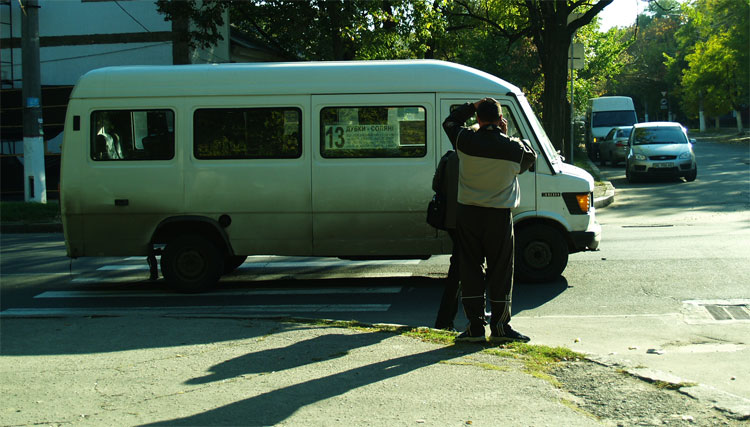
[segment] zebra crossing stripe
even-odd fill
[[[50,317],[73,316],[119,316],[137,313],[145,313],[158,315],[175,314],[189,315],[194,314],[205,315],[209,313],[219,315],[268,315],[279,316],[303,313],[331,313],[354,312],[384,312],[390,310],[390,304],[301,304],[299,305],[276,305],[212,306],[154,307],[101,307],[79,308],[68,307],[60,308],[12,308],[0,311],[0,317]]]

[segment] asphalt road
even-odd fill
[[[665,180],[628,184],[622,167],[602,167],[602,174],[618,188],[614,204],[596,213],[604,229],[600,251],[572,255],[563,276],[554,282],[536,285],[517,284],[514,293],[514,327],[532,337],[533,343],[557,345],[662,371],[750,399],[750,297],[750,172],[748,147],[701,143],[696,146],[699,169],[697,181]],[[66,259],[61,234],[1,235],[0,240],[0,316],[88,316],[149,313],[240,314],[255,317],[295,316],[432,326],[449,260],[444,256],[418,260],[348,262],[335,259],[272,257],[252,257],[238,271],[224,278],[216,291],[199,295],[174,295],[164,288],[162,281],[149,282],[144,258]],[[456,325],[466,322],[460,314]]]

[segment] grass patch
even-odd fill
[[[456,334],[451,332],[429,328],[415,328],[401,333],[402,335],[418,339],[422,341],[427,342],[445,345],[449,345],[453,344],[456,336]]]
[[[396,325],[380,324],[374,325],[353,320],[349,321],[325,319],[288,318],[280,319],[290,323],[305,324],[315,326],[319,326],[343,328],[355,330],[363,332],[379,332],[402,333],[412,330],[413,328]]]
[[[574,166],[576,166],[587,171],[594,179],[595,183],[600,183],[604,181],[601,176],[598,170],[591,167],[592,165],[588,158],[587,153],[581,148],[576,148],[574,156]]]
[[[46,204],[29,202],[0,202],[0,220],[7,222],[22,222],[26,223],[41,222],[51,222],[60,220],[60,204],[56,201],[50,201]]]
[[[292,318],[284,320],[291,322],[319,326],[346,328],[363,332],[384,332],[398,334],[426,342],[445,345],[450,345],[454,343],[456,333],[424,327],[415,328],[397,325],[379,324],[368,324],[352,320],[348,321],[321,319],[302,319]]]
[[[541,345],[532,345],[524,343],[511,343],[503,346],[484,350],[485,353],[503,357],[513,358],[522,360],[524,364],[524,371],[535,377],[546,381],[559,388],[562,386],[556,378],[548,373],[557,363],[565,361],[576,361],[583,360],[585,356],[572,350],[561,347],[552,347]]]
[[[689,382],[670,383],[670,382],[661,381],[653,381],[653,384],[659,389],[674,390],[678,390],[684,387],[694,387],[698,385],[697,383]]]
[[[555,364],[566,361],[579,361],[585,359],[585,355],[563,347],[553,347],[514,342],[484,349],[483,353],[505,358],[517,359],[523,362],[525,372],[533,376],[549,382],[557,387],[562,387],[558,380],[548,373]],[[320,319],[302,319],[290,318],[285,320],[291,322],[318,326],[346,328],[364,332],[384,332],[398,334],[425,342],[448,346],[455,345],[456,333],[424,327],[416,328],[394,325],[379,324],[375,325],[367,324],[356,321],[347,321]],[[447,364],[474,366],[489,370],[505,371],[509,368],[480,362],[443,361]]]
[[[439,363],[441,364],[457,366],[467,366],[478,367],[487,370],[499,371],[504,372],[509,371],[509,367],[505,366],[498,366],[493,364],[481,362],[471,361],[440,361]]]

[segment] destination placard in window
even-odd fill
[[[376,124],[374,125],[326,125],[324,129],[324,133],[326,149],[346,149],[350,150],[363,149],[391,148],[399,146],[399,127],[394,125],[386,124]]]

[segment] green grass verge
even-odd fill
[[[593,169],[588,159],[587,153],[580,148],[576,148],[574,155],[574,165],[578,167],[587,171],[594,179],[595,183],[600,183],[604,181],[601,176],[598,170]]]
[[[531,375],[549,382],[558,388],[562,386],[555,377],[549,374],[550,370],[558,363],[566,361],[577,361],[585,359],[585,355],[563,347],[552,347],[541,345],[534,345],[523,343],[511,343],[496,348],[484,349],[485,353],[502,357],[520,359],[524,364],[524,371]]]
[[[556,363],[568,361],[579,361],[585,359],[585,355],[563,347],[553,347],[523,343],[510,343],[482,349],[483,353],[505,358],[517,359],[523,362],[525,371],[533,376],[547,381],[558,387],[562,385],[549,373]],[[397,334],[427,342],[442,345],[456,345],[455,340],[458,333],[424,327],[415,328],[395,325],[372,325],[354,321],[346,321],[290,318],[289,322],[329,327],[347,328],[363,332],[383,332]],[[477,362],[454,362],[449,364],[463,364],[477,366],[486,369],[496,369]],[[488,342],[484,346],[492,346]],[[467,345],[481,345],[472,343]]]
[[[56,201],[50,201],[46,204],[29,202],[0,202],[0,220],[7,222],[21,222],[25,223],[42,222],[48,222],[59,221],[60,217],[60,204]]]

